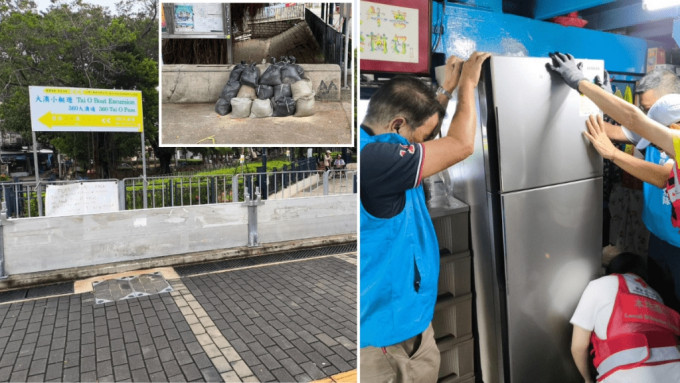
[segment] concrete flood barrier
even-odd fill
[[[284,203],[272,203],[268,201],[258,209],[258,229],[260,241],[266,243],[286,241],[289,236],[294,232],[297,239],[304,239],[334,235],[357,233],[357,194],[352,194],[329,197],[303,198],[288,199],[275,202],[286,202]],[[310,200],[315,200],[315,204],[309,204]]]
[[[232,203],[139,210],[76,216],[27,218],[4,220],[2,224],[4,265],[6,279],[0,283],[0,289],[32,283],[78,278],[142,268],[254,255],[319,244],[356,240],[357,224],[357,198],[355,194],[342,195],[266,201],[257,206],[257,229],[260,246],[256,248],[248,247],[248,208],[245,203]]]

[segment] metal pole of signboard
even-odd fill
[[[228,3],[224,5],[224,31],[226,36],[227,42],[227,64],[233,64],[233,47],[232,49],[233,44],[231,22],[231,5]]]
[[[37,151],[37,144],[35,131],[32,130],[33,149],[33,153],[35,172],[36,186],[37,200],[38,212],[39,216],[43,216],[43,211],[41,191],[40,182],[39,167]],[[30,199],[30,194],[29,197]]]
[[[147,186],[148,188],[147,181],[146,163],[145,148],[145,137],[144,132],[142,129],[141,136],[141,151],[143,166],[143,209],[147,209],[148,205],[147,200]]]
[[[348,83],[348,69],[349,53],[348,55],[349,48],[349,44],[351,29],[351,17],[347,17],[349,18],[345,18],[345,36],[344,34],[345,42],[345,46],[343,59],[344,63],[344,76],[343,81],[344,85],[343,89],[349,89],[350,87]],[[345,6],[349,6],[346,3]]]

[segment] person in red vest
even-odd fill
[[[613,259],[607,267],[607,275],[590,282],[586,288],[570,321],[573,326],[571,352],[577,367],[586,382],[594,382],[591,373],[588,352],[589,346],[592,342],[594,356],[593,363],[597,370],[597,381],[609,383],[622,382],[680,382],[680,352],[678,348],[678,335],[680,335],[680,314],[664,305],[660,295],[646,283],[647,273],[645,259],[638,255],[630,253],[622,253]]]

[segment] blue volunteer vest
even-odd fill
[[[643,182],[643,195],[644,199],[642,219],[648,230],[661,239],[676,247],[680,247],[680,232],[671,224],[671,203],[664,189],[659,188],[649,183]],[[668,160],[668,156],[652,145],[648,145],[645,155],[645,160],[655,164],[662,165]]]
[[[376,217],[367,212],[361,203],[360,208],[360,347],[372,346],[381,347],[392,345],[422,333],[432,320],[437,293],[439,269],[439,248],[433,225],[426,204],[422,185],[416,188],[407,190],[405,206],[401,212],[394,217],[386,219]],[[370,143],[383,142],[408,145],[407,140],[397,134],[383,134],[372,136],[361,129],[360,150]]]

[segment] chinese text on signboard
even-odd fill
[[[46,87],[30,86],[29,91],[32,126],[33,131],[76,131],[143,132],[143,125],[141,91]]]

